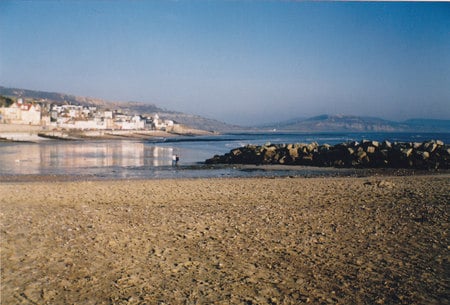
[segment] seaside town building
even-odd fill
[[[28,103],[24,102],[22,98],[19,98],[16,103],[13,104],[9,107],[0,107],[0,122],[4,123],[17,124],[37,125],[41,125],[41,106],[36,103]]]
[[[174,122],[170,120],[164,120],[160,119],[158,114],[157,114],[153,117],[153,121],[154,129],[161,130],[165,130],[173,128]]]
[[[43,110],[41,105],[35,101],[31,102],[24,102],[23,98],[18,98],[17,101],[8,107],[0,107],[0,123],[9,124],[21,124],[45,126],[49,128],[62,129],[91,130],[163,130],[170,131],[174,126],[173,120],[162,120],[157,113],[152,117],[144,117],[138,114],[132,115],[125,114],[118,110],[114,111],[108,110],[103,111],[94,106],[70,105],[64,105],[50,104]]]

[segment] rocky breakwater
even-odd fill
[[[208,164],[269,164],[302,165],[326,167],[335,167],[384,168],[406,168],[429,169],[450,169],[450,147],[439,140],[433,140],[420,143],[391,142],[387,141],[380,142],[376,141],[363,140],[362,142],[351,142],[332,145],[325,144],[321,145],[315,142],[308,144],[299,143],[293,144],[266,144],[261,146],[249,145],[234,149],[223,155],[217,155],[205,161]]]

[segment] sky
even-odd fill
[[[379,117],[399,121],[412,118],[450,119],[450,3],[402,2],[321,2],[273,1],[186,1],[103,0],[99,1],[52,0],[17,1],[1,0],[0,5],[0,86],[65,93],[117,101],[142,101],[170,110],[200,115],[229,123],[248,125],[273,122],[300,117],[309,117],[322,114],[342,114]]]

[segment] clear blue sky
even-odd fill
[[[323,113],[374,116],[397,120],[418,117],[450,119],[450,3],[404,3],[248,1],[13,1],[1,0],[0,5],[0,85],[12,87],[58,92],[116,100],[149,102],[168,109],[201,115],[232,123],[251,124],[318,115]]]

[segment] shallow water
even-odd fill
[[[328,133],[318,134],[292,133],[244,134],[240,133],[216,136],[196,137],[180,137],[150,141],[134,141],[130,140],[118,141],[45,141],[38,143],[0,143],[0,179],[14,175],[61,175],[81,177],[85,176],[109,179],[124,178],[175,178],[220,177],[290,176],[329,175],[341,174],[358,175],[358,171],[299,167],[273,167],[207,166],[202,163],[216,154],[223,154],[234,148],[249,144],[260,145],[267,143],[309,143],[315,141],[321,144],[334,144],[349,141],[358,141],[363,139],[420,142],[431,139],[441,139],[446,143],[450,143],[450,133],[434,134],[398,133]],[[177,166],[172,166],[172,157],[175,153],[181,158]]]

